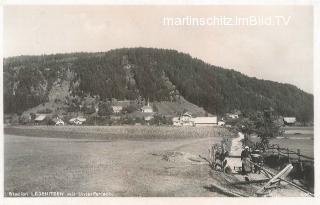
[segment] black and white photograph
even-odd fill
[[[3,189],[3,198],[55,198],[176,197],[200,197],[215,198],[228,197],[281,198],[292,197],[315,198],[316,160],[314,137],[316,132],[315,73],[315,33],[314,4],[258,5],[245,5],[129,4],[40,4],[2,4],[3,63],[2,67]]]

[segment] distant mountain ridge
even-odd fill
[[[313,121],[313,95],[305,92],[295,86],[266,80],[261,80],[244,75],[239,72],[208,64],[189,55],[174,50],[147,48],[124,48],[96,53],[78,53],[35,56],[28,56],[12,57],[4,59],[4,113],[22,112],[28,109],[49,101],[58,101],[63,103],[73,97],[96,96],[101,100],[115,98],[121,100],[127,99],[132,100],[140,98],[147,99],[151,101],[174,101],[181,97],[213,114],[221,114],[235,109],[245,111],[261,110],[267,107],[273,107],[277,114],[285,116],[295,116],[302,120]]]

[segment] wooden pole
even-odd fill
[[[272,184],[278,179],[284,175],[292,170],[293,168],[292,164],[288,164],[288,165],[272,178],[261,188],[255,193],[260,194],[262,194],[265,190],[267,188]]]
[[[310,192],[309,191],[304,189],[297,185],[287,180],[280,177],[279,179],[289,184],[302,191],[308,194],[313,197],[314,197],[314,194]],[[266,172],[267,172],[271,175],[273,176],[276,175],[267,169],[263,167],[262,167],[259,165],[250,161],[248,162],[251,163],[257,166]]]

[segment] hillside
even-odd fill
[[[114,98],[120,100],[130,100],[147,99],[151,102],[175,102],[181,97],[212,114],[221,114],[236,109],[244,111],[251,111],[260,110],[266,107],[273,107],[278,114],[288,116],[297,116],[299,120],[308,121],[313,120],[313,95],[307,93],[292,85],[252,78],[235,71],[208,64],[198,59],[193,58],[189,55],[172,50],[147,48],[126,48],[97,53],[80,53],[32,56],[26,56],[12,57],[4,59],[4,113],[21,113],[30,108],[49,102],[59,104],[67,109],[73,106],[76,102],[81,104],[84,99],[90,97],[98,101],[104,101]]]

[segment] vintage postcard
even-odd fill
[[[254,200],[264,198],[285,198],[289,197],[316,198],[315,145],[316,106],[314,77],[317,72],[315,56],[315,4],[248,4],[244,5],[230,4],[115,4],[40,4],[3,4],[3,59],[2,123],[3,127],[3,198],[7,201],[13,200],[74,198],[78,200],[90,198],[106,199],[120,197],[138,197],[142,198],[159,197],[160,203],[162,197],[202,197],[212,200],[228,197],[250,197]]]

